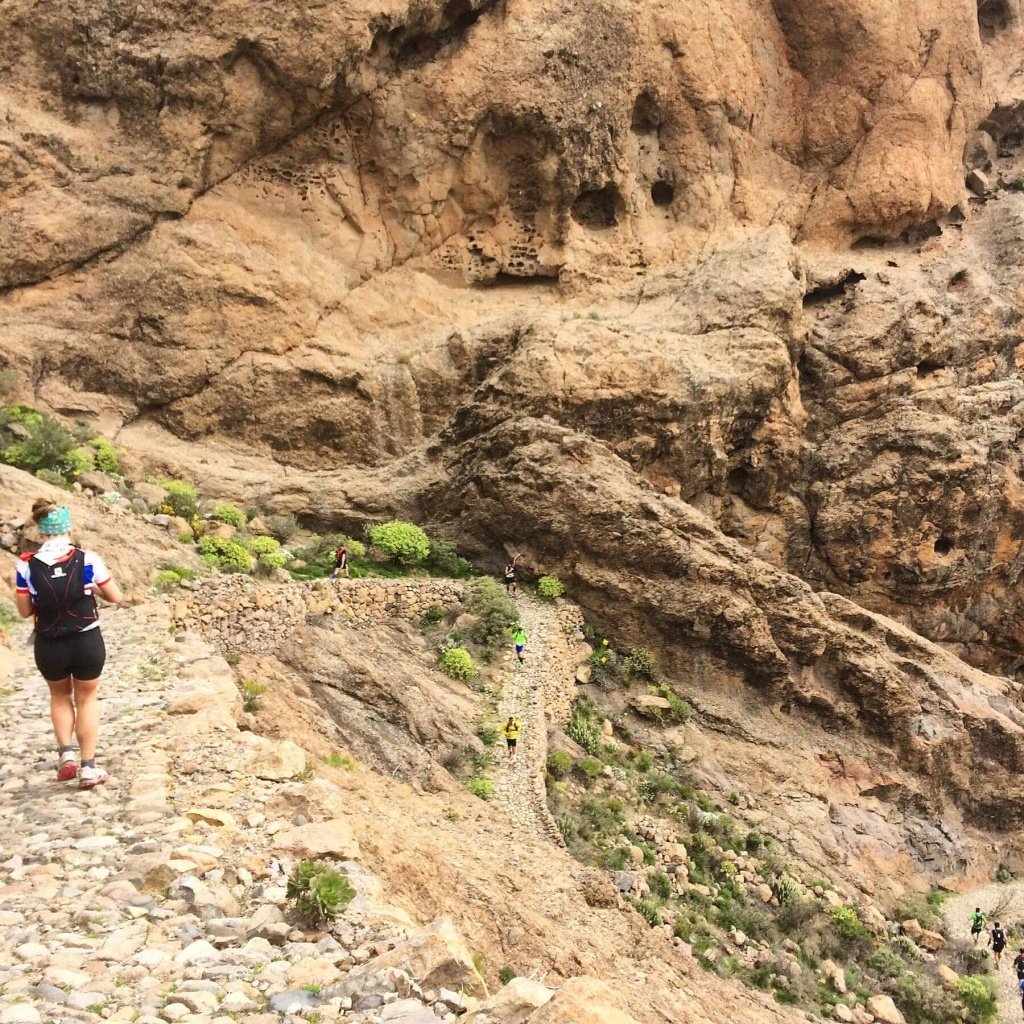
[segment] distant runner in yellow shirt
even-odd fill
[[[515,767],[517,759],[517,740],[522,727],[520,722],[510,715],[502,731],[506,740],[509,764]]]

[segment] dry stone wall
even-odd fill
[[[384,580],[380,579],[320,580],[305,584],[266,582],[239,575],[222,577],[193,589],[180,589],[172,598],[172,620],[177,630],[195,631],[222,651],[255,654],[271,654],[300,626],[313,619],[331,618],[339,624],[358,628],[372,626],[393,617],[417,622],[432,605],[450,606],[462,601],[462,583],[448,580]]]

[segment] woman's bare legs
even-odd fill
[[[98,678],[89,680],[74,679],[74,699],[76,715],[74,724],[82,761],[95,759],[99,724],[99,714],[97,694]]]
[[[70,676],[58,681],[47,681],[50,693],[50,709],[51,719],[58,747],[67,747],[72,745],[72,740],[75,727],[75,708],[72,698],[72,680]]]
[[[77,736],[81,759],[86,760],[95,758],[98,734],[99,716],[97,694],[98,679],[80,680],[69,677],[59,681],[49,681],[51,719],[58,747],[72,746],[73,736]]]

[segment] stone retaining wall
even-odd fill
[[[313,618],[332,617],[337,623],[361,629],[395,617],[417,622],[432,605],[450,606],[462,600],[463,584],[450,580],[368,579],[275,583],[239,575],[220,578],[193,589],[181,589],[171,596],[172,620],[177,630],[193,630],[221,650],[258,654],[273,653],[293,631]]]

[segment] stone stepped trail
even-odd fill
[[[1022,1016],[1021,999],[1018,991],[1016,975],[1011,963],[1024,942],[1024,936],[1012,934],[1011,928],[1018,928],[1024,919],[1024,882],[992,883],[966,893],[953,895],[943,903],[943,914],[949,936],[970,938],[970,916],[978,906],[989,916],[989,928],[997,919],[1008,930],[1009,943],[1003,955],[1001,967],[994,971],[998,1004],[998,1021],[1008,1024],[1019,1024]],[[983,933],[978,945],[984,946],[988,935]]]
[[[104,633],[110,654],[101,686],[100,760],[112,774],[108,784],[86,792],[56,782],[46,686],[36,673],[24,626],[14,634],[15,672],[0,687],[0,727],[5,749],[0,768],[0,1023],[131,1021],[141,1024],[269,1024],[305,1011],[329,1019],[406,1024],[455,1020],[455,1008],[487,992],[467,949],[445,918],[418,928],[404,912],[382,901],[379,881],[358,863],[359,849],[342,814],[372,813],[323,778],[307,781],[305,753],[290,741],[272,741],[237,730],[238,694],[229,665],[201,641],[171,632],[167,605],[151,604],[104,613]],[[308,932],[292,914],[285,890],[288,869],[298,858],[331,856],[349,876],[359,895],[330,928]]]
[[[496,744],[491,774],[494,784],[494,798],[516,825],[547,837],[561,846],[565,843],[547,806],[544,780],[547,756],[547,730],[548,718],[563,725],[576,691],[575,671],[580,657],[572,657],[575,644],[567,635],[565,624],[575,625],[572,606],[544,603],[521,591],[517,599],[521,621],[528,635],[524,665],[519,665],[514,653],[508,658],[495,718],[499,728],[512,716],[522,723],[515,768],[509,765],[503,736]]]

